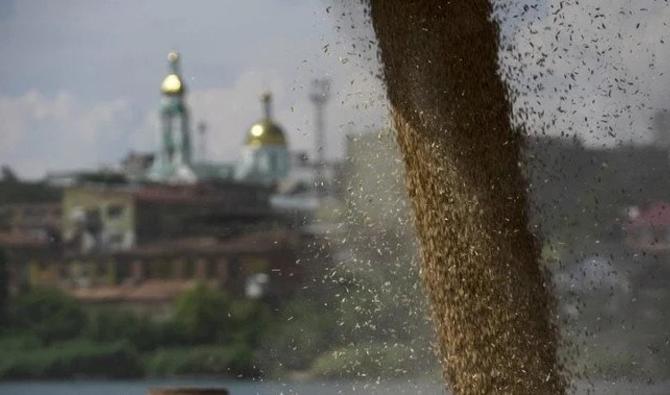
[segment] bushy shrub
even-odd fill
[[[186,292],[175,301],[174,317],[161,321],[109,306],[89,306],[85,309],[75,300],[59,290],[36,288],[14,299],[11,313],[12,323],[10,330],[0,333],[0,349],[12,355],[0,361],[0,378],[55,378],[100,376],[105,377],[130,376],[144,374],[143,362],[147,364],[148,373],[156,376],[209,374],[220,375],[254,375],[257,371],[254,365],[254,353],[261,339],[266,333],[270,314],[266,305],[257,301],[240,300],[230,301],[224,292],[203,286],[199,286]]]
[[[139,358],[133,347],[125,342],[106,343],[102,344],[85,341],[71,341],[48,347],[8,353],[0,360],[0,379],[7,378],[16,379],[43,378],[64,378],[84,376],[92,377],[132,377],[142,375],[142,370]]]
[[[260,342],[260,339],[264,337],[268,332],[269,324],[271,318],[270,313],[266,305],[261,302],[253,300],[236,300],[230,307],[230,338],[233,342],[246,344],[248,347],[256,348]]]
[[[113,308],[97,308],[89,311],[87,324],[82,334],[87,338],[99,342],[106,342],[124,340],[130,343],[139,351],[153,350],[161,346],[179,344],[184,340],[173,321],[161,322],[154,321],[145,316],[140,316],[130,311]]]
[[[206,346],[171,348],[157,351],[149,356],[145,362],[147,375],[154,376],[212,375],[241,376],[250,376],[256,373],[253,363],[253,351],[245,344],[238,343],[228,346]]]
[[[209,343],[224,344],[232,342],[243,343],[251,347],[255,347],[259,338],[266,329],[269,314],[265,305],[260,302],[247,300],[231,300],[224,292],[202,285],[198,285],[180,296],[175,303],[174,327],[180,332],[181,339],[190,344],[204,344]]]
[[[192,344],[198,344],[223,341],[231,329],[230,304],[229,300],[225,293],[202,285],[199,285],[187,291],[178,298],[175,305],[175,323],[182,332],[185,338]]]
[[[420,366],[417,353],[410,347],[400,344],[368,344],[364,345],[353,345],[326,352],[316,359],[311,370],[313,374],[320,377],[331,378],[351,377],[388,376],[398,377],[416,373]]]
[[[7,266],[7,259],[4,250],[0,247],[0,333],[2,333],[6,328],[9,321],[8,309],[9,301],[9,274]]]
[[[275,318],[268,331],[273,336],[264,336],[262,340],[257,354],[259,362],[264,370],[268,372],[275,372],[283,370],[303,370],[308,369],[315,358],[327,350],[332,349],[335,342],[336,317],[331,311],[324,309],[317,303],[306,300],[295,300],[286,304]]]
[[[26,333],[20,334],[11,334],[7,333],[0,337],[0,349],[4,352],[19,352],[23,350],[30,350],[39,348],[42,344],[41,340],[37,337],[35,335]]]
[[[75,338],[80,334],[86,322],[86,316],[79,303],[73,298],[58,289],[48,288],[35,288],[28,292],[20,295],[13,301],[11,312],[11,324],[17,329],[34,334],[46,343]]]

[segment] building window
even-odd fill
[[[108,242],[111,247],[121,247],[123,244],[123,235],[121,234],[116,233],[109,235],[109,237]]]

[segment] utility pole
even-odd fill
[[[312,81],[309,97],[315,108],[315,123],[314,127],[315,139],[315,182],[317,194],[320,197],[325,194],[325,183],[324,172],[326,145],[325,134],[324,112],[325,106],[330,97],[330,79],[316,79]]]
[[[199,141],[198,153],[199,159],[202,163],[206,162],[207,157],[206,150],[207,144],[206,137],[207,125],[204,121],[200,121],[197,126],[199,137]]]

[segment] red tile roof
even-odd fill
[[[48,245],[48,241],[43,238],[36,237],[25,233],[13,232],[0,232],[0,245],[2,246],[18,248],[43,248]]]
[[[99,286],[88,288],[81,288],[69,289],[68,292],[78,299],[82,301],[93,303],[116,302],[126,302],[145,303],[168,302],[172,300],[185,291],[195,286],[196,280],[175,280],[153,279],[144,281],[136,285]]]

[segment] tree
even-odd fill
[[[4,250],[0,249],[0,329],[6,326],[8,322],[8,313],[9,283],[9,275],[7,265],[7,259]]]
[[[12,324],[18,328],[33,333],[46,343],[50,343],[55,341],[74,338],[80,334],[86,322],[86,316],[79,303],[73,298],[60,290],[52,288],[35,288],[19,296],[12,305]]]
[[[201,284],[187,291],[177,299],[175,311],[175,322],[182,332],[188,342],[198,344],[221,341],[230,336],[231,325],[230,312],[231,308],[229,299],[225,293],[224,293]]]

